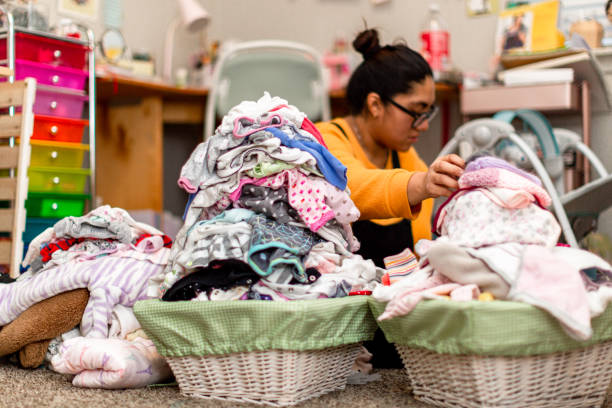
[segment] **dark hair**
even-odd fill
[[[606,4],[605,9],[606,15],[608,14],[610,7],[612,4],[612,0],[608,0]]]
[[[413,84],[421,82],[428,76],[433,77],[431,68],[421,55],[404,44],[398,43],[381,47],[377,29],[367,29],[357,35],[353,42],[354,49],[363,55],[364,60],[352,74],[347,87],[346,96],[350,111],[353,115],[362,112],[368,93],[374,92],[380,95],[383,100],[390,98],[399,93],[407,93],[413,88]]]

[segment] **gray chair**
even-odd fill
[[[217,118],[224,116],[231,108],[245,100],[256,101],[267,91],[273,96],[281,97],[305,113],[312,122],[330,119],[329,99],[323,62],[319,53],[311,47],[293,42],[274,40],[260,40],[231,44],[222,49],[214,71],[212,84],[206,108],[204,137],[205,140],[213,134]]]

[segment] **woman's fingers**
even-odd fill
[[[455,154],[450,154],[437,159],[430,167],[429,172],[429,176],[427,179],[427,190],[430,195],[434,197],[445,196],[449,196],[455,190],[459,188],[458,181],[457,181],[462,174],[465,166],[465,161]]]
[[[445,174],[457,179],[462,175],[465,164],[464,160],[458,156],[454,154],[450,154],[439,159],[434,162],[433,167],[435,172]]]
[[[459,188],[458,181],[459,177],[463,174],[463,170],[465,166],[465,161],[455,154],[449,154],[435,160],[428,169],[427,173],[417,176],[413,176],[413,180],[419,180],[417,184],[421,185],[417,190],[422,192],[419,199],[431,197],[449,196]]]
[[[446,161],[450,162],[463,169],[464,167],[465,169],[465,161],[459,156],[455,154],[450,154],[446,156],[444,156]]]
[[[428,191],[431,195],[435,197],[444,196],[448,196],[455,190],[459,188],[458,183],[456,179],[450,176],[443,174],[433,174],[431,178],[429,179],[430,183],[428,187]]]

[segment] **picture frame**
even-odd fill
[[[98,19],[99,5],[99,0],[57,0],[57,14],[71,17],[77,20],[93,22]]]
[[[545,52],[562,47],[564,42],[563,34],[558,30],[559,0],[549,0],[536,3],[514,7],[500,12],[497,25],[495,50],[496,55],[509,54],[519,54],[541,52]]]
[[[497,32],[497,36],[499,39],[499,46],[501,49],[501,53],[518,52],[528,52],[532,50],[531,41],[534,16],[532,10],[520,10],[522,11],[502,14],[499,18]]]
[[[466,14],[470,17],[493,14],[497,14],[499,10],[499,0],[465,0],[466,8]]]

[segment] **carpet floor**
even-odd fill
[[[3,387],[0,397],[0,408],[38,408],[42,407],[63,408],[111,407],[118,408],[137,408],[164,407],[171,408],[220,407],[253,406],[224,401],[198,399],[181,396],[178,386],[162,386],[125,390],[84,389],[72,386],[69,376],[59,374],[47,369],[22,369],[10,364],[0,364],[0,383]],[[381,408],[388,407],[424,408],[431,407],[414,399],[406,386],[407,378],[404,370],[396,369],[383,369],[374,371],[381,374],[381,380],[362,385],[347,385],[345,390],[333,392],[297,405],[296,407],[330,408],[339,407]],[[608,403],[603,405],[607,408],[612,408],[612,388],[608,394]]]

